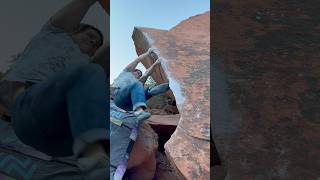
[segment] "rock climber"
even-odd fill
[[[168,83],[162,84],[153,88],[144,89],[144,84],[150,75],[153,73],[156,66],[161,63],[161,58],[157,58],[159,57],[153,48],[149,48],[147,52],[141,55],[126,67],[114,81],[112,85],[112,98],[115,104],[119,107],[125,110],[130,111],[134,111],[135,115],[143,116],[146,120],[146,118],[150,117],[150,113],[145,111],[146,107],[146,100],[157,94],[162,93],[170,89]],[[138,69],[136,69],[137,65],[142,61],[148,57],[152,59],[157,61],[149,67],[144,74]]]
[[[101,179],[109,176],[107,170],[107,139],[109,127],[108,114],[107,76],[109,68],[105,64],[108,59],[109,45],[103,42],[103,34],[96,27],[81,22],[91,6],[99,0],[73,0],[52,16],[49,20],[33,38],[19,56],[15,64],[4,77],[1,81],[0,90],[0,101],[9,111],[13,127],[18,138],[24,143],[33,147],[38,150],[54,157],[75,156],[78,160],[80,168],[88,173],[91,179]]]

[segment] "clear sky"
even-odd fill
[[[133,32],[134,26],[154,28],[167,30],[173,27],[182,21],[190,17],[210,10],[210,0],[111,0],[110,3],[110,45],[110,80],[111,84],[113,81],[124,68],[128,64],[137,57],[133,41],[131,37]],[[144,70],[143,66],[139,64],[138,68]]]

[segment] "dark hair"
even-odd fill
[[[142,77],[142,71],[138,69],[133,70],[135,71],[139,71],[141,74]]]
[[[79,29],[76,33],[82,32],[88,29],[92,29],[96,31],[98,33],[101,40],[101,44],[100,42],[99,46],[102,46],[104,38],[102,32],[97,28],[91,25],[83,23],[81,23]]]

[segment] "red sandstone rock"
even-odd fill
[[[138,137],[133,147],[128,164],[128,170],[130,171],[130,175],[131,179],[136,180],[151,180],[154,176],[156,168],[156,156],[158,145],[158,137],[157,135],[149,125],[145,123],[143,123],[140,127]]]
[[[178,114],[174,115],[152,115],[146,122],[146,123],[154,125],[166,125],[177,126],[180,118],[180,115]]]
[[[156,173],[154,179],[155,180],[179,180],[176,175],[175,172],[172,167],[171,167],[169,162],[165,155],[161,152],[158,152],[157,157],[157,168]]]
[[[137,53],[140,54],[147,51],[148,47],[157,47],[160,51],[160,56],[165,59],[156,70],[152,77],[158,83],[169,82],[172,91],[176,101],[180,114],[180,122],[175,132],[165,146],[167,155],[173,165],[176,166],[180,174],[188,179],[209,179],[210,175],[210,146],[210,105],[209,101],[210,97],[210,63],[209,59],[210,51],[209,12],[192,17],[168,31],[146,28],[135,28],[133,35]],[[142,63],[147,68],[154,62],[150,59]]]
[[[153,115],[146,121],[159,136],[159,146],[158,150],[163,151],[165,151],[164,146],[165,143],[169,140],[171,136],[174,132],[175,131],[180,119],[180,115],[178,114],[174,114],[176,115]]]
[[[215,7],[213,33],[214,37],[213,62],[213,74],[212,101],[213,110],[212,114],[213,120],[213,138],[218,151],[221,156],[222,164],[225,164],[225,175],[230,179],[318,179],[320,175],[320,103],[320,70],[319,72],[320,62],[319,16],[318,12],[319,4],[312,1],[280,1],[274,0],[266,1],[262,0],[228,1],[217,0],[213,6]]]

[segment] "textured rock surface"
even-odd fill
[[[152,125],[166,125],[177,126],[180,118],[180,115],[178,114],[174,115],[153,115],[145,122]]]
[[[140,54],[146,51],[150,47],[157,47],[160,51],[160,56],[164,58],[160,67],[158,67],[153,75],[153,79],[158,83],[167,82],[168,80],[180,113],[180,120],[176,130],[165,146],[168,158],[177,168],[183,177],[190,179],[209,179],[210,173],[209,147],[210,133],[210,75],[209,71],[210,65],[210,51],[209,12],[192,17],[180,23],[180,24],[168,31],[146,28],[135,28],[133,35],[137,53]],[[144,67],[149,67],[153,62],[149,60],[142,63],[146,66]]]
[[[176,176],[176,174],[170,165],[169,161],[168,160],[165,155],[161,152],[158,152],[157,155],[157,169],[153,180],[179,180]]]
[[[156,157],[158,145],[158,137],[157,135],[150,126],[149,124],[144,123],[140,126],[139,131],[138,137],[133,147],[128,164],[128,169],[130,173],[130,178],[134,180],[151,180],[154,176],[156,168]]]
[[[159,136],[159,146],[158,150],[163,151],[165,151],[164,146],[165,143],[169,140],[171,136],[174,132],[175,131],[180,119],[180,115],[178,114],[174,115],[153,115],[145,122],[150,125]]]
[[[320,179],[320,85],[319,81],[320,77],[320,52],[320,27],[319,23],[320,15],[317,11],[320,7],[319,1],[293,1],[289,0],[279,1],[274,0],[266,1],[261,0],[233,1],[216,0],[214,6],[214,23],[213,30],[214,42],[212,71],[213,75],[212,97],[213,115],[213,135],[216,146],[224,165],[228,179]]]
[[[168,114],[178,114],[179,112],[176,106],[175,102],[173,102],[174,99],[170,97],[171,91],[168,91],[167,95],[166,93],[154,96],[150,99],[147,102],[148,109],[151,114],[163,115]]]

